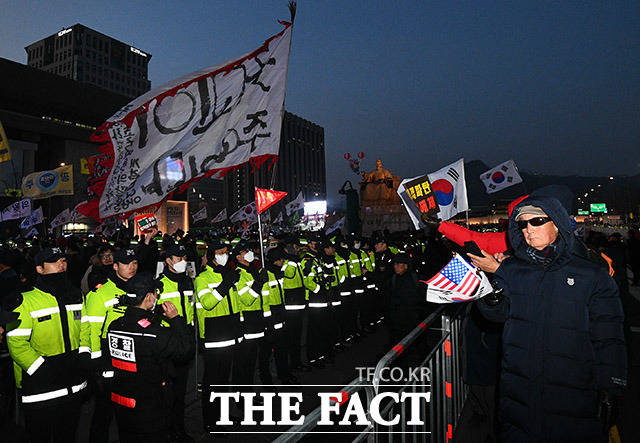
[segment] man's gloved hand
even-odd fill
[[[603,432],[608,433],[610,429],[615,423],[618,416],[618,399],[606,391],[600,391],[598,394],[598,417],[603,427]]]
[[[238,282],[240,277],[240,271],[236,269],[232,269],[228,268],[230,269],[225,269],[224,273],[222,274],[223,278],[223,282],[228,282],[226,283],[234,284]]]
[[[313,264],[312,260],[307,260],[305,263],[303,270],[304,274],[307,275],[310,273],[313,266]]]
[[[269,281],[269,277],[266,269],[262,268],[264,269],[261,269],[257,276],[256,281],[259,283],[260,287]]]
[[[484,302],[489,306],[493,307],[501,303],[504,298],[504,289],[502,288],[494,288],[494,291],[490,293],[483,297]]]

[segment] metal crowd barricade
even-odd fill
[[[454,429],[461,412],[467,393],[462,377],[462,358],[460,350],[461,319],[465,305],[441,306],[431,314],[395,346],[377,363],[372,384],[365,380],[357,378],[342,390],[350,393],[364,389],[367,395],[366,412],[368,420],[374,424],[355,436],[353,442],[403,441],[441,442],[448,443],[452,438]],[[393,385],[386,387],[381,382],[383,369],[388,368],[427,331],[439,331],[440,333],[424,359],[415,367],[427,369],[428,381],[418,380],[411,380],[396,390]],[[406,425],[409,421],[404,403],[389,402],[381,408],[380,415],[388,421],[398,414],[400,419],[397,425],[382,427],[371,420],[370,406],[373,396],[382,390],[398,393],[399,397],[404,392],[427,394],[429,401],[428,407],[421,409],[420,416],[424,425]],[[303,425],[295,426],[274,441],[280,443],[297,441],[316,428],[320,415],[319,407],[306,416]],[[441,324],[436,325],[439,319]]]
[[[304,424],[294,426],[274,440],[274,443],[291,443],[296,442],[306,436],[306,434],[314,429],[320,419],[321,411],[320,406],[305,416]],[[375,393],[371,384],[364,380],[356,378],[348,385],[341,389],[341,392],[347,393],[350,399],[353,394],[364,391],[366,397],[366,405],[368,406],[371,402]],[[373,442],[368,436],[373,434],[373,426],[369,426],[358,435],[353,441],[355,442],[367,440]],[[366,415],[368,421],[373,422],[367,406]]]

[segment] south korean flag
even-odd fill
[[[490,194],[499,191],[508,187],[522,182],[522,179],[518,171],[518,168],[513,160],[509,160],[487,171],[480,175],[480,178],[486,188],[486,192]]]

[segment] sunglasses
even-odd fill
[[[532,226],[537,227],[541,226],[551,221],[551,217],[534,217],[534,218],[527,220],[522,220],[516,221],[517,225],[518,225],[519,229],[526,229],[528,224]]]

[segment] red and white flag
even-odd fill
[[[135,99],[121,109],[97,129],[91,137],[92,141],[102,143],[101,152],[112,158],[113,163],[102,189],[92,190],[98,196],[79,209],[81,213],[94,217],[104,218],[115,215],[123,216],[141,208],[157,206],[175,190],[182,191],[202,177],[221,176],[247,162],[257,167],[267,161],[275,161],[278,153],[283,112],[292,28],[291,22],[280,22],[285,26],[282,31],[266,40],[260,47],[238,58],[205,68],[169,82]]]

